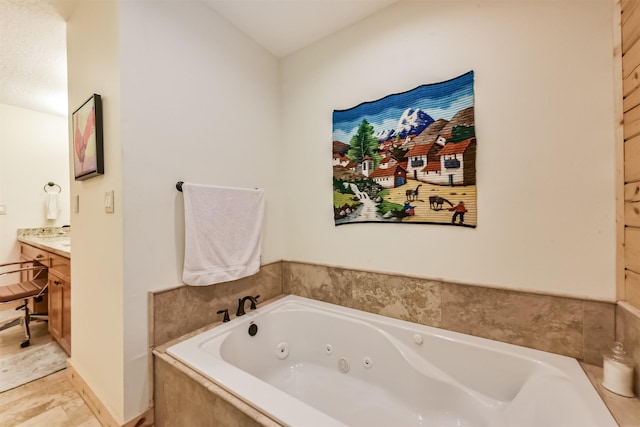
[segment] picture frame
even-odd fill
[[[76,181],[88,179],[100,175],[104,174],[103,139],[103,129],[102,108],[101,95],[94,94],[72,113],[72,130],[73,146],[72,146],[74,161],[74,176]]]

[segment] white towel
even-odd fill
[[[58,218],[59,207],[58,206],[58,193],[47,193],[46,208],[46,216],[47,220],[54,220]]]
[[[183,283],[200,286],[226,282],[249,276],[258,272],[260,265],[262,234],[262,226],[264,214],[264,190],[229,188],[183,183],[182,188],[184,196],[185,220],[185,253],[183,273]]]

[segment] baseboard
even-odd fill
[[[67,361],[67,375],[70,381],[76,390],[100,422],[105,427],[152,427],[154,424],[153,414],[154,416],[153,408],[148,408],[146,411],[123,424],[117,422],[115,418],[74,368],[69,358]]]

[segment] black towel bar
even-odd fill
[[[176,189],[181,192],[182,192],[182,186],[184,182],[182,181],[178,181],[176,184]]]

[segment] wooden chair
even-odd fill
[[[0,331],[19,325],[23,326],[25,334],[25,340],[20,344],[23,348],[30,345],[30,331],[29,327],[31,320],[37,320],[48,321],[48,315],[44,314],[32,313],[29,308],[29,299],[40,300],[47,290],[48,286],[48,268],[39,262],[35,261],[24,261],[0,264],[0,277],[8,275],[17,275],[21,277],[19,282],[6,285],[0,285],[0,304],[8,303],[21,300],[24,302],[14,310],[24,310],[24,315],[9,321],[0,326]]]

